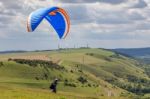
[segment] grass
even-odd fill
[[[61,93],[61,92],[57,94],[54,94],[47,90],[38,89],[28,88],[22,88],[18,87],[20,88],[14,87],[16,88],[11,87],[11,88],[9,87],[4,86],[0,87],[0,98],[3,99],[71,99],[69,98],[74,99],[87,99],[83,97],[83,98],[79,96],[73,95],[64,95],[67,93]]]
[[[138,77],[145,78],[149,79],[147,75],[144,72],[144,70],[136,66],[136,61],[132,59],[125,57],[121,55],[118,56],[113,52],[102,49],[70,49],[66,50],[56,51],[34,52],[21,53],[9,54],[4,54],[0,55],[0,61],[3,61],[4,66],[0,66],[0,98],[5,99],[129,99],[133,94],[125,90],[113,85],[104,79],[110,79],[114,78],[123,81],[124,83],[129,82],[124,78],[128,75],[132,75]],[[65,69],[64,71],[53,69],[48,68],[47,72],[42,66],[32,67],[25,64],[20,64],[10,61],[6,61],[10,58],[14,58],[27,59],[34,60],[32,59],[50,60],[64,67]],[[59,92],[56,94],[51,93],[48,88],[51,81],[56,77],[61,79],[58,88]],[[71,83],[76,84],[77,87],[64,86],[64,82],[66,79]],[[76,79],[82,76],[87,79],[88,83],[83,84]],[[46,72],[49,75],[47,80],[43,78],[43,77]],[[121,96],[121,93],[126,93],[126,96]],[[94,55],[89,55],[86,53],[91,53]],[[38,76],[39,80],[34,79]],[[95,85],[99,85],[96,88]],[[91,87],[88,86],[90,83]]]
[[[59,92],[56,94],[51,93],[49,90],[37,89],[30,88],[16,87],[17,86],[13,87],[15,86],[11,87],[8,87],[8,85],[2,85],[4,86],[0,86],[0,98],[3,99],[106,99],[111,98],[107,96],[92,97],[86,96],[88,95],[79,94],[79,93],[77,94],[69,92]],[[111,99],[128,99],[130,98],[118,97],[120,98],[114,96],[113,98],[112,96]]]

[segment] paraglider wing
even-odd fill
[[[28,32],[33,32],[38,26],[42,21],[44,19],[45,19],[50,23],[57,33],[60,39],[63,38],[65,38],[69,32],[70,26],[70,21],[69,17],[65,11],[66,10],[61,9],[63,8],[54,7],[52,8],[46,8],[40,9],[31,13],[28,19],[27,26]]]

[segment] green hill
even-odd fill
[[[0,96],[4,99],[10,97],[14,97],[15,95],[18,99],[21,97],[28,97],[28,99],[35,99],[28,93],[28,89],[37,99],[41,97],[44,95],[46,97],[42,99],[50,99],[49,97],[55,97],[51,99],[108,99],[111,97],[111,99],[131,99],[139,97],[141,98],[145,97],[149,97],[150,89],[150,79],[147,75],[144,70],[140,68],[139,63],[135,60],[116,53],[114,52],[103,49],[65,49],[63,50],[54,51],[34,52],[4,54],[0,55],[0,91],[4,90],[6,95],[8,92],[8,96],[6,98],[4,94],[0,94]],[[59,78],[60,80],[58,88],[58,94],[52,94],[49,90],[49,85],[51,81],[56,78]]]

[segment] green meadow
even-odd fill
[[[1,54],[0,57],[0,99],[143,99],[149,99],[150,97],[149,93],[150,89],[150,79],[143,69],[142,70],[141,65],[137,60],[129,58],[114,52],[108,50],[102,49],[97,49],[84,48],[80,49],[65,49],[53,51],[49,51],[29,52],[21,53]],[[54,94],[49,89],[50,84],[55,78],[59,79],[58,89],[58,93]],[[51,64],[47,64],[49,59]]]

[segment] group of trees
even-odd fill
[[[128,81],[134,83],[131,85],[132,84],[127,85],[129,86],[127,89],[132,92],[135,93],[139,94],[150,93],[150,80],[143,78],[139,78],[134,76],[128,75],[127,77]]]
[[[121,82],[117,79],[114,78],[113,80],[113,78],[108,80],[109,79],[105,80],[112,84],[128,91],[136,94],[141,95],[148,93],[150,93],[150,80],[143,78],[139,78],[135,76],[131,75],[127,75],[126,80],[127,78],[127,81]]]
[[[59,69],[64,69],[64,67],[57,65],[59,64],[54,63],[51,61],[40,60],[36,60],[22,59],[8,59],[8,61],[15,61],[16,63],[25,64],[26,64],[33,67],[40,66],[42,66],[50,68],[58,69],[61,70]]]
[[[149,77],[150,79],[150,65],[146,65],[144,66],[145,72]]]
[[[140,83],[126,83],[128,84],[117,83],[117,86],[124,89],[128,91],[139,95],[143,95],[147,93],[150,93],[150,87],[148,86],[144,86]]]

